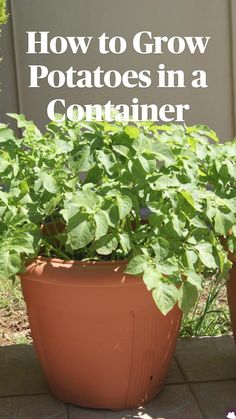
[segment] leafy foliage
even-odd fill
[[[184,319],[182,325],[181,336],[189,337],[198,336],[213,336],[229,334],[231,333],[231,329],[229,309],[227,299],[225,281],[219,281],[212,279],[205,279],[203,283],[203,289],[200,293],[197,303],[188,315]]]
[[[150,122],[135,124],[96,122],[80,122],[50,123],[45,134],[41,134],[32,122],[26,121],[22,115],[11,115],[23,130],[23,137],[18,140],[6,125],[0,125],[0,214],[2,218],[0,225],[1,244],[0,249],[0,277],[11,276],[23,268],[25,259],[39,254],[51,257],[57,256],[64,259],[103,260],[125,259],[129,261],[126,273],[142,276],[145,283],[162,313],[167,314],[176,303],[186,314],[196,302],[204,277],[225,278],[231,265],[221,240],[221,236],[228,237],[228,232],[232,231],[229,241],[230,250],[235,251],[236,235],[236,142],[220,144],[215,133],[205,126],[199,125],[189,128],[179,125],[157,126]],[[48,223],[48,235],[40,227]],[[144,209],[147,215],[144,220],[141,215]]]
[[[6,5],[6,0],[0,0],[0,25],[1,25],[5,24],[7,20]]]
[[[1,26],[4,24],[6,24],[8,16],[6,12],[6,0],[0,0],[0,36],[1,34]],[[0,63],[2,59],[0,57]]]

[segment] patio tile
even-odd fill
[[[42,396],[36,396],[14,397],[0,398],[0,419],[67,419],[67,407],[63,403],[48,395]]]
[[[194,393],[196,398],[203,413],[206,419],[224,419],[230,411],[236,413],[236,381],[225,381],[223,382],[215,382],[205,383],[191,384],[191,388]]]
[[[202,416],[197,406],[191,393],[186,385],[181,384],[177,385],[166,386],[164,390],[151,402],[146,406],[125,411],[119,412],[114,412],[102,410],[98,410],[86,409],[73,406],[69,406],[69,415],[70,419],[160,419],[158,418],[167,419],[202,419]]]
[[[227,380],[236,379],[236,346],[232,337],[230,336],[222,336],[220,337],[184,339],[179,340],[176,353],[176,357],[186,378],[190,382],[198,382]]]
[[[175,359],[173,359],[171,365],[166,381],[166,384],[181,384],[185,383],[185,380],[182,373],[179,368],[177,363],[176,363]]]
[[[48,393],[47,385],[33,348],[31,345],[14,345],[10,346],[0,347],[0,396],[7,396]]]

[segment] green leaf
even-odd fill
[[[125,146],[121,145],[114,145],[112,148],[115,152],[127,158],[130,152],[129,148]]]
[[[94,224],[90,219],[89,221],[89,216],[86,214],[80,213],[78,213],[71,218],[70,217],[67,228],[68,238],[68,243],[71,245],[72,249],[77,250],[81,249],[85,247],[91,242],[92,242],[95,236],[95,228]]]
[[[108,218],[105,212],[101,210],[99,210],[94,216],[95,221],[96,225],[95,238],[95,240],[97,240],[102,237],[106,235],[108,230]]]
[[[152,152],[151,151],[150,145],[151,145],[150,141],[151,140],[146,137],[147,136],[141,135],[133,142],[132,147],[135,150],[137,157],[140,157],[140,155],[148,153]]]
[[[128,254],[130,252],[131,248],[130,238],[128,234],[129,233],[122,232],[124,233],[120,233],[119,236],[121,246],[125,254]]]
[[[229,231],[232,226],[235,222],[235,216],[233,213],[229,213],[227,214],[222,212],[218,209],[216,209],[215,218],[214,216],[215,229],[217,233],[226,237],[229,233]]]
[[[61,194],[54,196],[48,201],[44,204],[45,216],[51,215],[52,212],[55,211],[58,205],[61,201]]]
[[[8,205],[8,201],[7,194],[0,190],[0,200],[6,205]]]
[[[203,289],[202,288],[202,280],[203,280],[202,276],[198,274],[194,271],[189,271],[187,274],[187,280],[190,284],[194,286],[199,290]]]
[[[108,151],[104,152],[106,151],[99,150],[101,151],[98,151],[98,158],[99,160],[102,164],[106,170],[110,175],[112,169],[116,163],[116,161],[115,157],[113,153]]]
[[[181,190],[180,192],[181,194],[190,205],[194,208],[196,207],[195,202],[195,201],[192,195],[189,191],[185,190]]]
[[[24,115],[21,114],[9,113],[7,115],[13,118],[17,121],[17,126],[20,128],[25,128],[24,135],[27,133],[34,137],[34,141],[36,139],[38,139],[41,137],[41,134],[37,127],[36,127],[32,121],[27,121]]]
[[[227,165],[229,175],[234,179],[236,179],[236,168],[234,164],[230,161],[226,162],[226,167]]]
[[[97,253],[101,255],[109,255],[118,248],[118,241],[114,234],[109,234],[104,237],[103,237],[96,243],[95,244]]]
[[[177,180],[176,176],[171,175],[171,176],[166,175],[162,175],[150,185],[153,190],[162,191],[160,190],[165,190],[165,189],[178,187],[180,184],[181,183]]]
[[[70,142],[62,140],[58,138],[58,139],[55,140],[56,154],[64,154],[68,153],[73,150],[73,144],[70,140]]]
[[[86,190],[84,191],[80,191],[75,195],[72,202],[80,207],[85,207],[88,212],[93,213],[96,209],[96,208],[100,207],[103,201],[102,197],[101,197],[94,192],[90,190]]]
[[[129,196],[125,195],[117,195],[117,200],[119,215],[120,219],[122,219],[126,217],[130,212],[132,208],[132,202]]]
[[[160,280],[161,276],[160,272],[151,267],[147,267],[144,272],[143,278],[144,282],[146,285],[148,290],[150,291],[156,288]]]
[[[166,239],[162,237],[158,237],[155,242],[151,244],[151,246],[153,249],[155,253],[156,258],[161,261],[165,260],[167,257],[169,252],[169,248],[170,244],[169,243]]]
[[[160,280],[157,285],[155,289],[152,292],[153,297],[156,304],[159,309],[163,315],[165,315],[174,307],[178,300],[179,294],[179,292],[175,285],[166,283]]]
[[[189,250],[187,249],[185,253],[187,264],[187,265],[190,269],[194,270],[194,266],[198,259],[198,257],[195,251],[191,250]]]
[[[21,259],[19,254],[18,254],[13,250],[11,250],[0,248],[0,280],[3,280],[7,279],[16,274],[20,271],[21,267]]]
[[[117,205],[112,204],[107,208],[106,209],[106,214],[107,212],[109,226],[116,228],[119,223],[119,214]]]
[[[25,116],[21,114],[12,113],[8,113],[7,115],[12,118],[16,120],[17,122],[18,127],[20,128],[24,128],[26,126],[27,122]]]
[[[182,236],[184,228],[186,224],[186,222],[185,217],[181,214],[176,215],[178,214],[173,213],[171,216],[172,220],[173,229],[174,229],[180,238]]]
[[[66,194],[66,198],[64,204],[64,209],[60,211],[66,221],[68,221],[83,209],[89,214],[94,214],[98,210],[101,205],[103,199],[94,192],[89,190],[83,190],[85,191],[80,191],[75,194]]]
[[[127,125],[124,130],[125,134],[127,134],[131,139],[135,139],[139,137],[140,133],[139,129],[136,126],[132,125]]]
[[[144,272],[148,262],[147,257],[144,255],[137,255],[132,258],[128,264],[128,265],[125,271],[127,274],[131,274],[136,275],[140,274]]]
[[[16,232],[11,239],[10,242],[11,247],[18,253],[23,253],[27,255],[33,254],[35,253],[34,242],[34,236],[28,232]]]
[[[4,173],[9,166],[11,165],[9,160],[7,160],[4,158],[0,156],[0,173]]]
[[[218,142],[219,142],[219,139],[215,132],[216,131],[211,130],[207,125],[199,124],[196,125],[191,127],[187,127],[187,132],[191,134],[192,132],[199,134],[203,136],[205,135],[213,140],[213,141]]]
[[[82,146],[81,147],[80,156],[78,160],[76,161],[75,159],[75,164],[78,171],[80,172],[89,171],[94,165],[92,156],[90,146],[86,145]]]
[[[146,158],[141,155],[137,157],[141,165],[146,173],[153,173],[155,171],[156,167],[156,160]]]
[[[136,159],[131,160],[131,158],[128,162],[128,168],[135,182],[142,184],[144,184],[146,181],[146,173],[139,161],[140,160]]]
[[[210,269],[215,269],[217,266],[215,260],[213,256],[213,249],[211,244],[209,243],[200,243],[195,246],[195,247],[199,254],[200,259],[204,265]]]
[[[0,220],[2,217],[2,220],[7,210],[7,207],[6,206],[2,207],[4,206],[0,206]]]
[[[236,238],[236,226],[235,224],[232,228],[232,233],[235,238]]]
[[[175,158],[169,146],[160,142],[156,142],[152,144],[152,150],[155,154],[159,160],[164,160],[168,165],[170,164],[174,164],[175,162]]]
[[[1,127],[0,128],[0,143],[6,142],[9,141],[14,141],[15,139],[14,133],[13,130],[9,129],[6,125]]]
[[[202,160],[206,158],[207,152],[207,148],[205,144],[203,144],[197,143],[196,146],[196,153],[198,157]]]
[[[49,192],[53,194],[57,192],[57,183],[55,179],[50,174],[43,172],[41,172],[39,180],[40,179],[42,182],[43,187]]]
[[[198,298],[198,291],[195,285],[193,285],[189,282],[185,281],[179,291],[179,295],[178,304],[180,308],[186,316],[189,313],[192,308],[196,303]]]

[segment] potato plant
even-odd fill
[[[196,301],[204,277],[225,278],[231,265],[222,242],[222,236],[227,238],[230,231],[230,249],[234,252],[236,241],[236,194],[235,190],[236,174],[236,142],[221,144],[214,132],[205,126],[199,125],[192,127],[177,125],[158,126],[151,122],[135,123],[79,122],[50,123],[43,135],[36,126],[21,115],[12,115],[16,120],[23,133],[20,139],[16,138],[12,130],[3,123],[0,127],[0,278],[11,277],[23,270],[27,261],[39,255],[76,260],[127,260],[126,273],[141,276],[162,313],[167,314],[177,302],[184,313],[188,312]]]

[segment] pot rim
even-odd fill
[[[77,265],[84,266],[82,265],[97,266],[101,266],[106,265],[104,266],[115,265],[125,265],[129,264],[127,259],[119,260],[104,261],[96,260],[89,260],[85,261],[75,260],[66,260],[58,258],[50,258],[43,256],[37,256],[33,261],[29,262],[29,265],[39,262],[51,263],[61,265]]]

